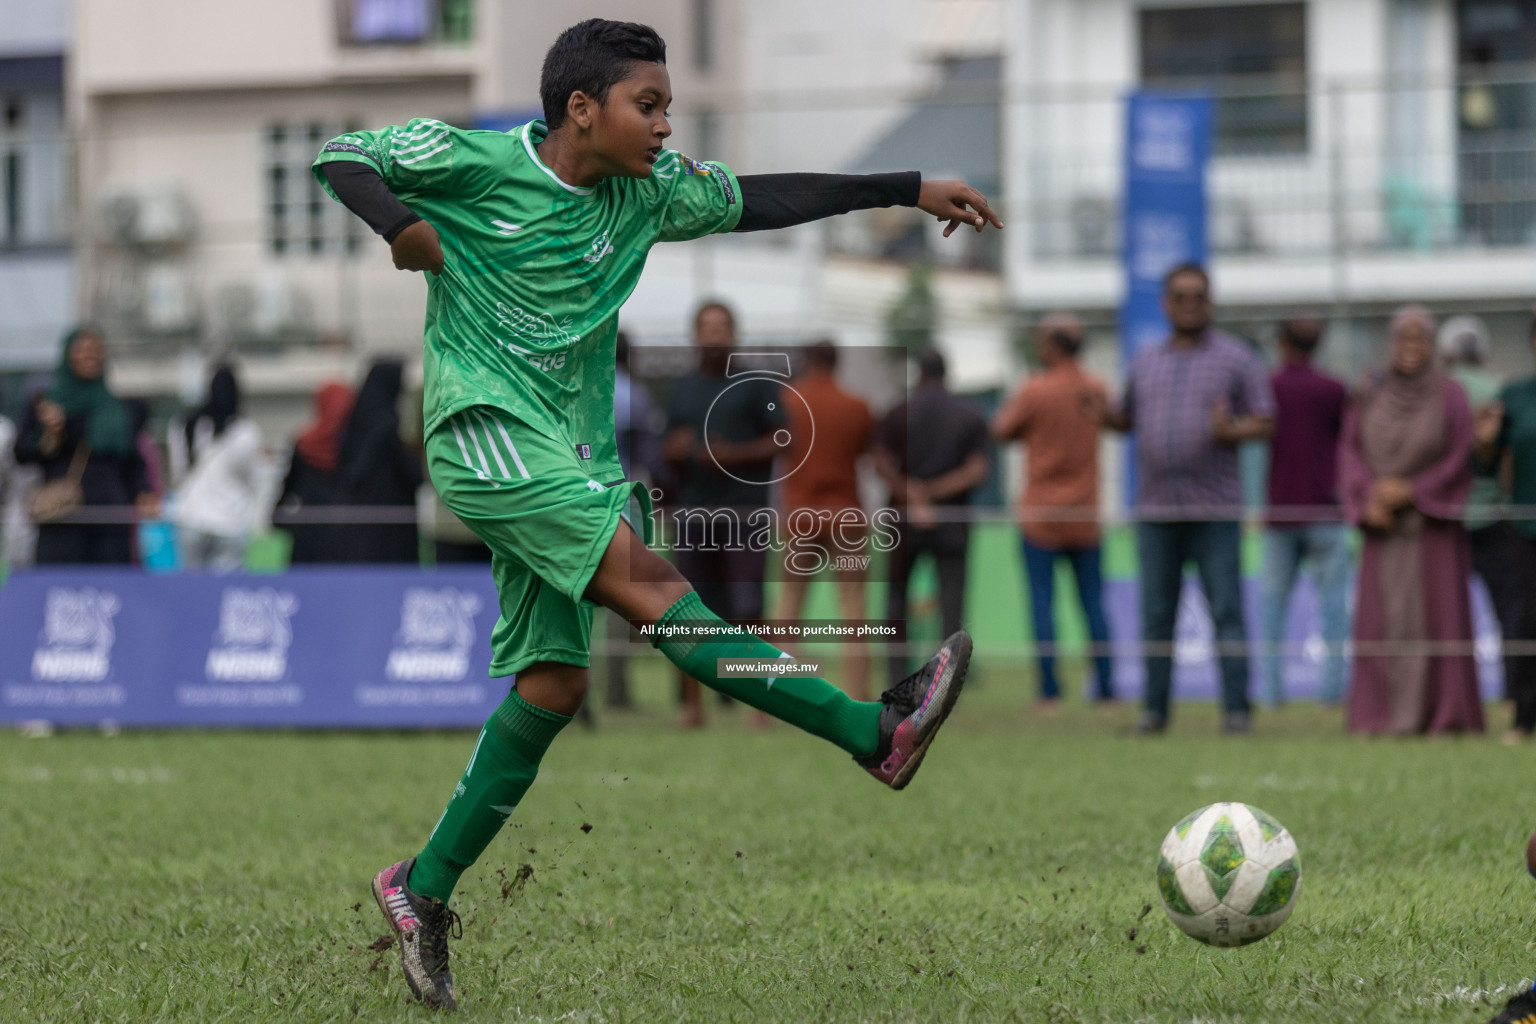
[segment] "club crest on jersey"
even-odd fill
[[[614,250],[609,240],[610,236],[608,231],[604,231],[592,244],[589,252],[581,256],[584,261],[594,264],[599,263],[606,255],[611,254]]]
[[[580,459],[585,460],[590,460],[592,456],[590,444],[583,443],[576,445],[576,451]]]

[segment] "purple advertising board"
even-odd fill
[[[479,726],[505,695],[508,682],[488,679],[489,637],[499,612],[490,573],[481,568],[431,571],[371,568],[296,570],[280,576],[152,575],[133,570],[63,569],[17,573],[0,590],[0,720],[42,719],[65,725],[107,721],[136,726],[187,725],[414,728]]]
[[[416,569],[357,568],[298,569],[276,576],[149,574],[129,569],[54,569],[15,573],[0,590],[0,721],[44,720],[62,725],[295,727],[300,728],[477,728],[504,697],[511,680],[489,678],[490,634],[499,613],[490,574],[484,568]],[[1175,640],[1175,697],[1208,701],[1217,691],[1211,619],[1197,587],[1188,583],[1182,600]],[[1316,601],[1304,580],[1295,595],[1286,627],[1284,679],[1290,698],[1316,697],[1322,660]],[[1137,587],[1132,580],[1110,580],[1104,590],[1119,694],[1134,699],[1142,690]],[[1481,585],[1473,583],[1477,663],[1485,696],[1494,699],[1501,684],[1498,631]],[[1257,585],[1248,581],[1249,638],[1259,639]]]

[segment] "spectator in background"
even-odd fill
[[[694,317],[694,341],[699,353],[698,369],[674,382],[669,397],[661,455],[662,487],[678,532],[675,554],[678,570],[693,584],[704,604],[728,621],[738,623],[760,620],[763,614],[766,553],[743,542],[746,513],[767,506],[774,459],[781,449],[772,436],[787,423],[776,383],[763,377],[728,378],[731,352],[736,343],[736,321],[730,308],[718,301],[700,305]],[[699,727],[704,721],[699,683],[683,675],[680,679],[684,726]],[[704,437],[706,418],[711,436]]]
[[[990,470],[988,425],[980,413],[945,387],[946,365],[940,352],[930,349],[918,356],[919,378],[914,394],[887,414],[877,432],[874,451],[875,468],[890,488],[890,504],[901,512],[896,545],[890,553],[887,619],[904,622],[908,620],[908,583],[915,562],[926,553],[933,557],[938,578],[942,636],[962,628],[969,538],[969,505],[972,491],[986,479]],[[889,677],[893,685],[910,672],[904,643],[889,660]]]
[[[1527,546],[1511,523],[1498,519],[1492,508],[1504,503],[1503,460],[1474,463],[1474,478],[1463,521],[1468,533],[1473,569],[1484,583],[1503,638],[1510,641],[1520,633],[1525,590],[1533,576]],[[1439,329],[1436,346],[1444,369],[1465,390],[1475,423],[1495,415],[1502,382],[1484,367],[1490,343],[1489,331],[1479,316],[1461,315],[1449,318]],[[1504,658],[1504,697],[1513,700],[1513,679],[1520,670],[1508,654]]]
[[[1055,671],[1054,581],[1057,558],[1065,558],[1072,568],[1094,651],[1095,699],[1113,701],[1113,683],[1107,624],[1103,610],[1098,513],[1098,450],[1101,425],[1084,407],[1083,394],[1093,394],[1092,405],[1106,403],[1104,383],[1082,371],[1078,358],[1085,336],[1082,322],[1072,314],[1052,313],[1042,319],[1035,332],[1036,353],[1044,370],[1028,379],[994,416],[990,431],[997,442],[1020,441],[1025,445],[1025,486],[1019,510],[1034,637],[1039,650],[1040,704],[1048,709],[1059,703],[1060,693]]]
[[[395,359],[376,362],[368,371],[342,435],[337,474],[337,504],[359,508],[361,518],[367,518],[362,508],[377,508],[387,516],[395,515],[406,521],[378,521],[347,524],[343,529],[343,561],[374,563],[419,563],[418,532],[415,520],[416,493],[424,477],[420,455],[409,448],[402,437],[398,405],[402,387],[403,365]]]
[[[296,438],[272,521],[287,530],[293,538],[289,562],[297,564],[337,561],[344,528],[332,523],[305,521],[304,514],[336,503],[336,476],[340,461],[341,438],[354,404],[354,394],[347,385],[334,381],[323,384],[314,395],[314,419]]]
[[[874,421],[867,402],[841,388],[837,382],[838,351],[832,340],[821,340],[806,349],[802,372],[793,385],[803,402],[788,402],[790,439],[783,456],[783,523],[790,537],[783,575],[781,618],[794,621],[802,615],[808,585],[831,558],[865,555],[866,523],[858,491],[858,461],[869,449]],[[867,618],[865,570],[840,566],[835,569],[842,618],[852,621]],[[848,692],[856,700],[870,700],[868,644],[850,641],[841,647]]]
[[[1312,318],[1294,318],[1281,322],[1278,343],[1282,367],[1270,377],[1276,411],[1268,478],[1268,509],[1262,603],[1264,697],[1274,707],[1284,703],[1285,628],[1290,598],[1303,560],[1313,568],[1325,652],[1319,697],[1326,704],[1342,701],[1345,663],[1344,649],[1349,633],[1348,587],[1352,560],[1348,533],[1338,512],[1336,451],[1349,396],[1343,384],[1316,371],[1312,361],[1322,337],[1321,323]]]
[[[1471,570],[1468,540],[1460,519],[1472,485],[1473,419],[1464,390],[1434,365],[1435,321],[1422,306],[1406,306],[1390,322],[1391,363],[1359,397],[1346,419],[1339,451],[1340,491],[1347,517],[1365,531],[1354,632],[1356,646],[1352,684],[1348,700],[1348,727],[1354,732],[1398,734],[1482,730],[1483,722],[1472,644],[1473,637],[1468,582]],[[1450,645],[1450,653],[1430,653],[1433,645]]]
[[[616,334],[615,353],[615,402],[614,419],[619,460],[626,480],[646,477],[655,456],[656,439],[655,420],[657,413],[647,388],[633,379],[630,370],[630,338],[622,329]],[[618,614],[604,609],[607,621],[606,636],[609,649],[604,660],[606,677],[605,698],[607,706],[614,708],[628,708],[632,706],[627,677],[628,657],[623,647],[632,640],[639,640],[638,633]]]
[[[615,428],[619,459],[626,479],[635,479],[648,474],[656,456],[656,410],[646,385],[634,381],[630,369],[630,355],[631,345],[627,332],[617,331],[615,350]]]
[[[1527,376],[1506,385],[1497,401],[1484,406],[1476,415],[1477,467],[1485,472],[1494,472],[1507,464],[1512,504],[1524,512],[1509,528],[1516,545],[1505,569],[1522,584],[1521,590],[1528,590],[1536,576],[1536,520],[1529,517],[1536,508],[1536,377]],[[1513,721],[1505,737],[1506,744],[1526,743],[1536,731],[1536,656],[1527,651],[1504,656],[1506,693],[1513,704]],[[1506,627],[1505,640],[1529,645],[1536,640],[1536,596],[1520,600],[1512,629]],[[1529,341],[1536,350],[1536,316],[1532,319]],[[1478,549],[1473,548],[1474,564]]]
[[[14,423],[12,437],[4,443],[0,461],[9,461],[10,467],[5,499],[0,506],[0,520],[3,524],[4,545],[3,557],[10,570],[32,565],[36,556],[37,525],[31,517],[29,506],[31,497],[42,478],[40,466],[15,462],[14,445],[19,430]],[[34,374],[23,383],[24,413],[42,399],[51,381],[51,374]]]
[[[1164,279],[1163,309],[1173,328],[1168,341],[1139,351],[1129,368],[1121,404],[1112,410],[1089,399],[1105,424],[1119,431],[1136,430],[1135,463],[1138,476],[1138,544],[1146,670],[1146,708],[1136,730],[1142,734],[1163,733],[1169,718],[1172,668],[1171,651],[1186,561],[1194,561],[1214,622],[1222,682],[1223,732],[1248,733],[1252,728],[1241,569],[1241,484],[1238,446],[1270,436],[1274,425],[1274,402],[1264,365],[1246,345],[1211,327],[1212,307],[1208,273],[1196,264],[1174,267]]]
[[[149,429],[151,410],[148,400],[141,398],[123,399],[137,450],[144,462],[147,491],[158,500],[162,500],[167,492],[167,476],[160,446]]]
[[[37,564],[130,564],[133,559],[133,511],[151,519],[159,513],[159,503],[150,491],[125,404],[112,393],[105,380],[106,354],[101,336],[91,328],[79,328],[66,337],[57,371],[45,396],[30,406],[20,427],[14,449],[16,461],[40,466],[44,483],[57,480],[77,480],[84,506],[115,510],[107,522],[72,522],[68,516],[38,525]]]
[[[232,368],[223,364],[213,372],[205,402],[174,423],[167,439],[177,497],[173,510],[183,565],[189,569],[231,573],[244,567],[246,547],[260,523],[264,509],[264,481],[261,432],[255,423],[240,415],[240,389]]]

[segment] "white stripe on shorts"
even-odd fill
[[[467,430],[470,440],[474,447],[480,463],[480,468],[478,472],[482,479],[490,479],[489,467],[479,439],[473,428],[473,424],[465,416]]]
[[[510,473],[495,443],[494,437],[484,414],[476,413],[481,422],[487,444],[499,468],[503,478],[510,480]]]
[[[531,478],[518,453],[507,430],[498,418],[494,421],[521,475],[525,479]]]
[[[475,468],[471,460],[461,432],[457,424],[450,421],[450,425],[452,428],[466,466],[473,472],[475,472]]]

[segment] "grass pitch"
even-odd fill
[[[661,671],[647,664],[643,711],[606,717],[597,733],[574,726],[555,744],[535,789],[457,895],[465,936],[453,946],[463,1020],[738,1021],[1477,1022],[1536,966],[1536,887],[1521,862],[1532,813],[1533,750],[1502,748],[1492,740],[1366,741],[1341,736],[1338,715],[1303,707],[1262,715],[1254,738],[1220,738],[1211,708],[1181,708],[1172,735],[1151,741],[1118,736],[1132,709],[1031,718],[1016,666],[987,664],[909,791],[884,792],[832,748],[783,728],[750,732],[745,711],[717,712],[711,732],[682,735],[671,728]],[[387,930],[367,891],[372,872],[419,847],[469,754],[472,736],[155,733],[106,738],[83,732],[34,741],[0,734],[0,878],[8,923],[0,950],[0,1019],[20,1021],[236,1021],[427,1020],[428,1012],[408,1003],[395,950],[374,948]],[[1184,812],[1216,800],[1247,800],[1276,815],[1298,837],[1305,869],[1298,909],[1277,935],[1244,950],[1210,950],[1184,937],[1163,917],[1152,875],[1161,837]]]

